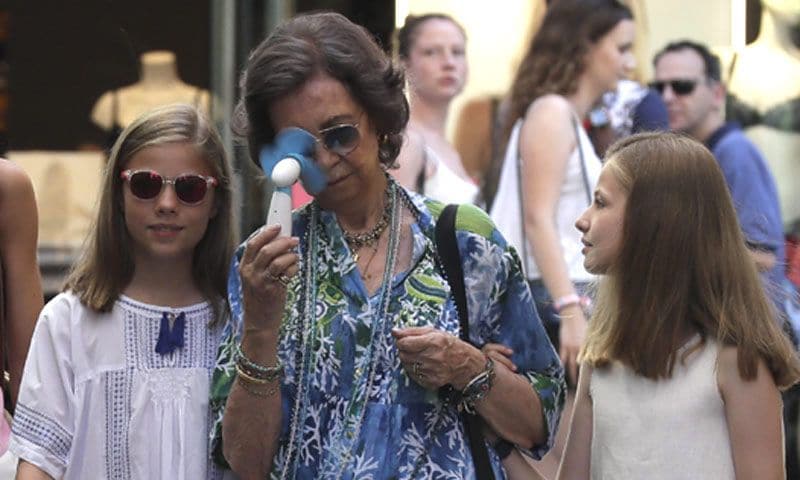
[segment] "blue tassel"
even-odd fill
[[[171,330],[169,324],[168,313],[164,312],[161,320],[159,334],[155,350],[158,354],[163,355],[168,354],[179,348],[184,348],[185,313],[181,312],[176,318]]]

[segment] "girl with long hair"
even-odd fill
[[[146,113],[126,128],[114,145],[105,171],[98,211],[86,247],[66,281],[65,290],[46,305],[39,317],[24,372],[16,415],[12,428],[11,450],[21,458],[17,479],[62,478],[154,478],[193,479],[220,478],[221,472],[209,461],[208,448],[210,378],[221,334],[226,303],[227,267],[234,248],[231,170],[220,138],[209,121],[190,105],[172,105]]]
[[[601,276],[586,341],[580,356],[582,367],[567,446],[558,478],[784,478],[781,390],[795,383],[800,375],[800,364],[791,344],[774,319],[775,315],[748,254],[726,182],[712,154],[699,143],[677,134],[637,134],[610,147],[591,205],[575,223],[582,234],[585,269]]]
[[[466,35],[462,26],[451,17],[440,13],[430,13],[417,16],[409,15],[397,34],[397,55],[407,74],[410,103],[410,115],[405,134],[405,141],[397,161],[398,169],[392,172],[402,186],[445,203],[474,203],[479,189],[466,172],[458,153],[446,137],[446,128],[451,101],[463,90],[467,78]]]

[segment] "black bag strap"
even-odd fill
[[[463,272],[456,237],[455,227],[458,205],[450,204],[445,207],[436,223],[435,232],[435,240],[437,252],[456,303],[461,329],[461,339],[469,343],[469,328],[467,304]],[[473,459],[477,478],[481,480],[494,480],[494,475],[484,439],[482,433],[482,422],[479,416],[462,412],[461,416],[464,421],[465,429]]]
[[[445,273],[456,303],[461,331],[461,339],[469,343],[469,329],[468,314],[463,273],[455,232],[455,227],[458,205],[449,203],[443,210],[436,224],[435,231],[435,237],[437,252],[445,270]]]

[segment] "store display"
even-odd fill
[[[141,76],[139,81],[131,85],[103,93],[92,107],[91,118],[95,124],[108,133],[108,146],[110,146],[124,127],[145,112],[159,106],[174,103],[187,103],[200,107],[202,111],[209,112],[210,92],[200,88],[183,82],[178,75],[175,54],[168,51],[150,51],[141,55]]]

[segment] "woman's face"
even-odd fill
[[[410,87],[414,95],[420,98],[436,101],[449,101],[462,91],[468,74],[468,68],[465,53],[465,46],[466,40],[460,28],[449,20],[435,18],[427,20],[417,27],[412,43],[408,57],[404,63],[407,71]]]
[[[618,257],[622,242],[624,219],[628,195],[610,168],[604,167],[599,178],[592,205],[577,219],[575,226],[582,234],[581,240],[584,245],[582,252],[584,256],[584,266],[587,271],[596,274],[606,274]]]
[[[358,144],[353,150],[345,155],[340,155],[328,150],[318,140],[314,155],[315,159],[327,176],[328,185],[317,197],[324,208],[336,209],[336,205],[345,205],[349,202],[363,200],[363,195],[367,188],[383,176],[378,157],[378,144],[377,135],[366,112],[356,102],[342,83],[326,74],[320,74],[314,76],[293,92],[273,102],[268,109],[269,120],[277,133],[288,127],[299,127],[309,132],[319,140],[321,130],[342,124],[356,125],[359,136]]]
[[[612,29],[591,46],[586,56],[586,66],[584,74],[589,76],[604,92],[616,89],[618,82],[630,75],[636,65],[636,61],[633,52],[633,44],[635,33],[635,27],[633,21],[626,19],[621,21]]]

